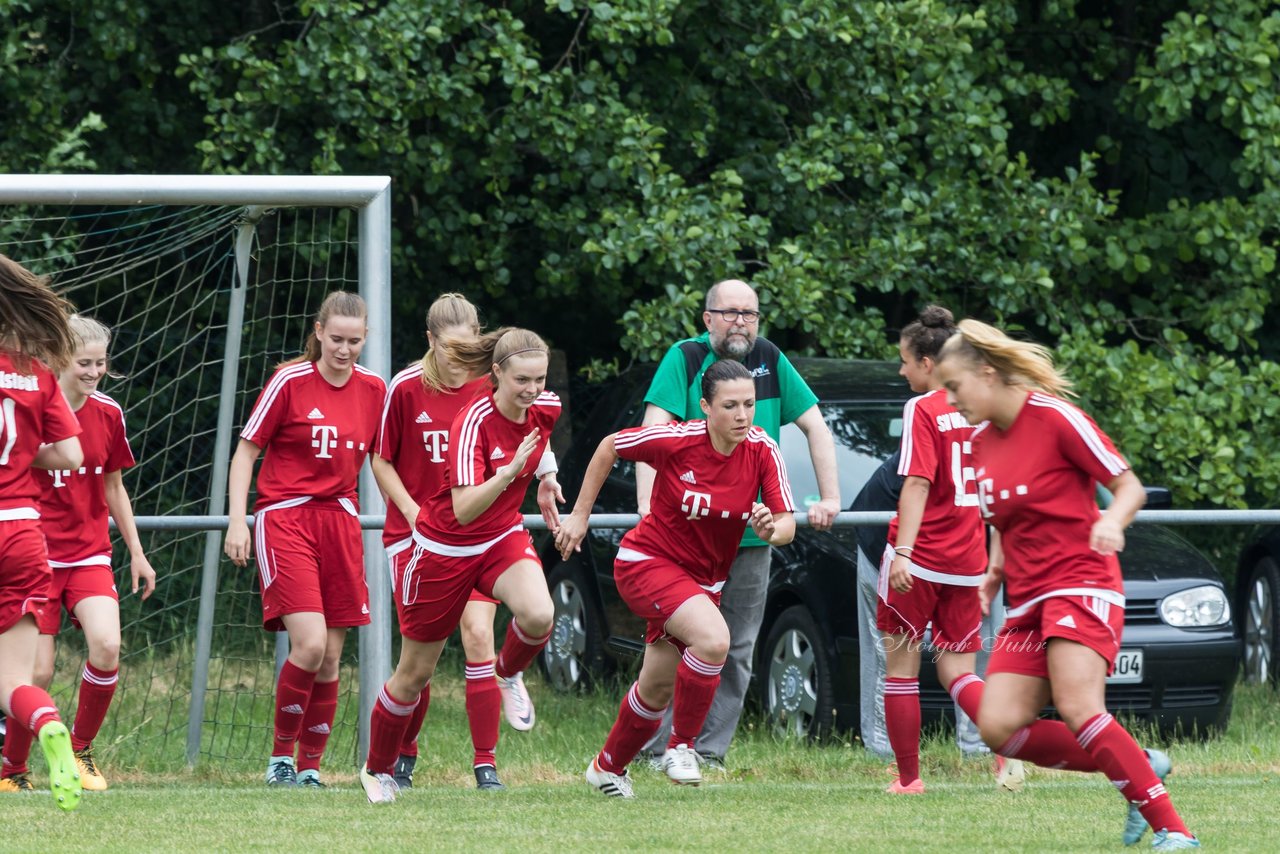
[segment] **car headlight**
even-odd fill
[[[1230,621],[1230,606],[1224,593],[1219,587],[1206,585],[1189,589],[1166,597],[1160,602],[1160,614],[1165,623],[1175,627],[1185,628],[1219,626]]]

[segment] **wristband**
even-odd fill
[[[535,477],[541,479],[544,475],[558,473],[558,467],[555,455],[551,449],[547,448],[544,452],[535,471]]]
[[[901,556],[908,556],[906,554],[914,551],[914,547],[894,547],[894,553]]]

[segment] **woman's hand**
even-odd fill
[[[242,567],[247,565],[249,554],[250,532],[247,524],[244,519],[233,516],[230,521],[224,543],[224,552],[232,561],[236,565]]]
[[[752,528],[758,537],[766,542],[771,542],[775,531],[775,525],[773,513],[767,505],[754,501],[749,519]]]
[[[574,512],[562,519],[555,535],[555,545],[562,558],[567,560],[571,554],[580,550],[581,543],[585,537],[588,529],[588,515]]]
[[[521,442],[517,448],[511,462],[495,470],[495,474],[503,477],[509,485],[522,473],[538,443],[541,432],[535,427]]]
[[[547,475],[540,479],[537,494],[537,502],[543,518],[549,531],[554,534],[558,532],[561,522],[557,503],[564,504],[565,500],[562,490],[554,473]]]
[[[913,578],[909,569],[910,562],[909,557],[895,552],[890,568],[889,577],[889,585],[895,592],[906,593],[910,591],[913,585]]]
[[[1094,523],[1091,530],[1089,542],[1090,548],[1102,555],[1107,556],[1113,555],[1123,551],[1125,543],[1125,536],[1123,530],[1118,523],[1104,516]]]
[[[981,611],[984,616],[989,615],[991,604],[999,592],[1003,582],[1003,571],[994,567],[989,567],[978,588],[978,595]]]
[[[138,593],[140,581],[143,587],[141,600],[145,601],[153,593],[156,586],[156,572],[143,554],[135,554],[131,559],[132,593]]]

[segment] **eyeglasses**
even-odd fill
[[[707,309],[707,311],[715,314],[719,314],[724,321],[730,323],[737,323],[741,317],[743,322],[749,325],[757,323],[760,317],[760,312],[753,310],[723,309]]]

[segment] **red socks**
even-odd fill
[[[1151,827],[1191,835],[1174,808],[1162,783],[1154,772],[1146,755],[1129,734],[1110,714],[1102,713],[1089,720],[1077,734],[1079,744],[1095,758],[1097,765],[1127,800],[1136,805]]]
[[[978,714],[985,682],[973,673],[966,673],[954,680],[949,687],[948,690],[956,706],[976,724],[978,720]]]
[[[537,654],[546,644],[550,637],[550,632],[539,638],[532,637],[523,632],[513,617],[510,623],[502,647],[495,664],[496,675],[507,679],[525,670]]]
[[[1081,747],[1075,736],[1062,721],[1039,720],[1017,731],[996,752],[1004,757],[1022,759],[1043,767],[1084,772],[1095,772],[1100,770],[1093,756]]]
[[[466,679],[465,703],[474,751],[474,766],[487,765],[496,766],[495,750],[498,741],[501,705],[501,692],[496,681],[494,660],[480,662],[467,662],[465,671]]]
[[[339,681],[335,680],[330,682],[315,682],[301,724],[301,731],[298,738],[298,759],[296,767],[298,771],[319,769],[320,762],[331,733],[331,728],[335,717],[339,691]]]
[[[897,763],[900,783],[905,785],[919,779],[919,747],[921,724],[918,679],[887,677],[885,681],[885,695],[884,700],[887,735]]]
[[[617,718],[607,737],[604,747],[596,759],[600,768],[611,773],[622,774],[639,751],[659,729],[665,709],[655,709],[647,706],[638,694],[638,683],[633,683],[622,701]]]
[[[3,750],[3,765],[0,774],[7,776],[28,771],[27,763],[33,738],[46,723],[60,720],[57,708],[47,692],[35,686],[23,685],[14,690],[10,699],[10,713],[8,717],[8,727]]]
[[[86,661],[79,690],[77,711],[71,731],[71,740],[73,749],[78,751],[87,748],[98,734],[116,690],[118,679],[118,669],[110,671],[99,670]]]
[[[416,757],[419,753],[418,738],[423,726],[430,702],[430,683],[428,682],[420,696],[419,701],[409,719],[399,751],[399,755]]]
[[[392,773],[399,754],[398,750],[403,740],[405,728],[418,701],[417,697],[407,702],[399,700],[392,696],[384,685],[373,707],[370,724],[369,750],[365,765],[371,773]]]
[[[278,678],[272,757],[293,757],[304,714],[309,701],[317,673],[304,671],[286,659]]]
[[[673,710],[671,734],[668,743],[668,750],[683,743],[692,749],[702,728],[718,687],[723,663],[714,664],[701,660],[686,648],[677,669],[672,706]]]

